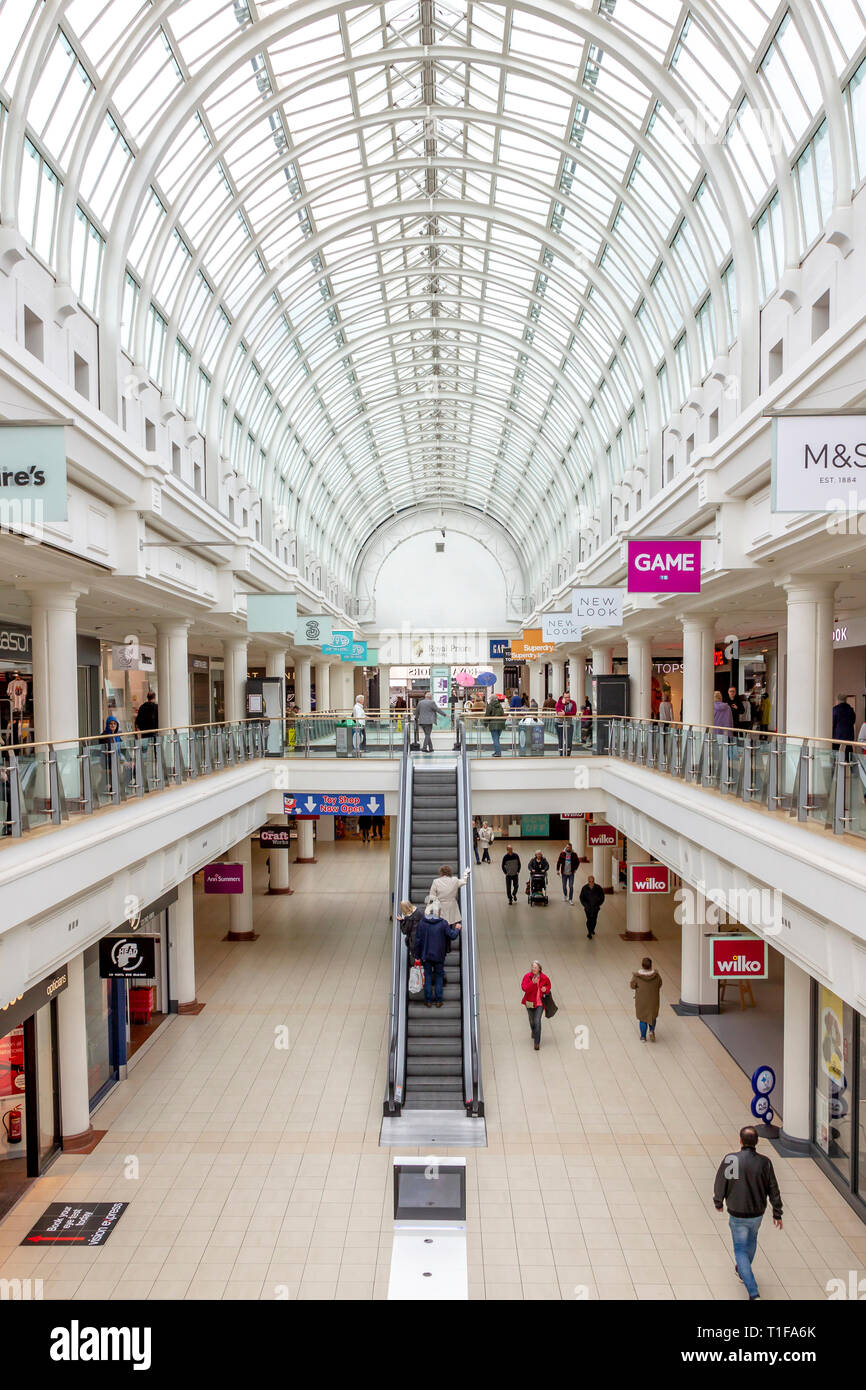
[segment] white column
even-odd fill
[[[581,818],[571,821],[571,842],[575,853],[581,862],[586,862],[587,858],[586,851],[586,826],[585,819]]]
[[[315,665],[316,713],[321,714],[327,712],[331,707],[330,684],[330,667],[328,663],[322,662]]]
[[[610,877],[610,852],[608,848],[603,846],[593,846],[592,851],[592,875],[597,883],[607,892],[612,890],[612,885]]]
[[[713,723],[715,619],[685,617],[681,619],[683,634],[683,722],[711,727]]]
[[[565,675],[566,663],[561,659],[551,661],[551,680],[552,684],[551,691],[552,695],[557,699],[562,695],[566,687],[566,680]]]
[[[311,659],[297,654],[294,661],[295,679],[295,702],[301,712],[309,712],[311,699]]]
[[[188,645],[189,622],[168,622],[157,625],[157,644],[156,667],[160,724],[165,728],[180,728],[190,725],[190,687]]]
[[[608,858],[607,863],[607,876],[604,885],[607,890],[608,884],[612,892],[619,891],[618,868],[618,862],[622,855],[622,847],[618,845],[607,851]]]
[[[76,1150],[86,1147],[92,1134],[89,1103],[88,1068],[83,954],[79,953],[69,961],[67,969],[68,987],[57,996],[61,1106],[61,1124],[64,1149]]]
[[[268,849],[269,868],[268,895],[289,895],[293,891],[290,886],[289,865],[289,849],[275,848],[271,845]],[[289,820],[284,816],[271,816],[268,823],[283,828],[287,826]]]
[[[199,1008],[196,999],[193,880],[189,878],[179,885],[177,902],[169,908],[170,934],[170,989],[177,1003],[178,1014],[198,1012]]]
[[[65,585],[46,584],[30,587],[32,639],[34,726],[35,742],[63,742],[76,740],[79,736],[78,724],[76,602],[81,590]]]
[[[310,821],[299,820],[297,823],[298,835],[296,863],[315,863],[314,846],[314,823]]]
[[[786,732],[789,737],[830,737],[832,728],[832,708],[834,703],[832,627],[835,580],[806,582],[796,581],[785,585],[787,596],[787,636],[788,658],[786,704]]]
[[[276,651],[268,651],[266,659],[266,675],[270,678],[278,678],[282,679],[285,685],[286,663],[286,650],[278,650]]]
[[[227,722],[234,723],[246,718],[246,702],[245,698],[248,664],[247,657],[248,637],[223,639],[223,644],[225,671],[224,676],[225,717]]]
[[[645,635],[636,635],[627,637],[628,671],[630,683],[630,713],[632,717],[646,719],[651,717],[651,647],[650,638]]]
[[[787,957],[784,963],[783,1075],[781,1109],[783,1124],[782,1137],[801,1144],[810,1140],[811,1061],[810,1054],[811,1026],[811,984],[809,975]]]
[[[535,699],[540,709],[544,700],[544,668],[542,663],[538,662],[534,662],[530,664],[529,673],[529,690],[530,700]]]
[[[591,663],[594,676],[612,674],[612,658],[613,648],[609,645],[604,646],[593,646],[591,650]]]
[[[378,667],[379,687],[379,708],[385,715],[390,711],[390,665],[385,665],[380,663]]]
[[[650,895],[632,893],[628,884],[629,873],[627,875],[626,928],[626,939],[649,939],[651,935],[650,918]],[[628,865],[650,862],[651,855],[629,837],[628,846]]]
[[[683,884],[680,915],[682,919],[680,1004],[686,1011],[698,1013],[718,1010],[718,983],[710,978],[710,956],[708,935],[716,929],[715,919],[710,920],[706,896],[689,885]]]
[[[331,816],[323,816],[315,823],[316,831],[316,843],[326,843],[335,841],[335,817]]]
[[[350,663],[341,663],[342,697],[340,706],[343,710],[351,712],[355,698],[355,677],[356,667]]]
[[[582,654],[568,656],[568,674],[567,685],[572,698],[581,706],[585,697],[585,684],[584,679],[585,659]]]
[[[251,940],[254,936],[251,849],[250,839],[247,837],[232,848],[228,853],[228,862],[240,864],[243,868],[243,893],[229,895],[230,913],[229,940]]]

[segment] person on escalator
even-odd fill
[[[401,931],[404,937],[411,964],[416,958],[417,930],[424,915],[424,908],[416,907],[407,899],[400,902],[400,915],[398,919]]]
[[[429,904],[436,901],[441,909],[442,916],[452,925],[462,925],[462,917],[458,894],[460,889],[467,883],[471,871],[468,865],[464,870],[463,875],[459,878],[453,874],[451,866],[442,864],[439,875],[432,883],[425,902]]]
[[[441,915],[439,901],[434,898],[428,905],[416,931],[416,945],[415,958],[421,961],[424,968],[425,1007],[432,1007],[434,1002],[437,1008],[442,1007],[442,999],[444,964],[449,941],[456,939],[461,929],[461,924],[452,925]]]

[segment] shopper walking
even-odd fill
[[[383,840],[384,822],[384,816],[378,815],[372,817],[372,839]]]
[[[511,844],[508,844],[501,862],[502,871],[505,876],[507,895],[509,905],[516,904],[518,898],[519,876],[521,868],[521,861]]]
[[[424,968],[425,1005],[429,1008],[435,1003],[437,1008],[442,1007],[444,964],[449,941],[456,939],[461,929],[460,923],[452,925],[441,915],[439,902],[434,898],[428,905],[416,929],[416,959],[420,960]]]
[[[140,705],[135,717],[134,724],[135,729],[144,737],[153,738],[159,726],[159,711],[154,691],[149,691],[144,702]]]
[[[713,1199],[716,1210],[722,1211],[726,1202],[735,1260],[735,1270],[744,1285],[751,1301],[759,1300],[760,1296],[752,1265],[756,1252],[759,1229],[769,1200],[772,1210],[773,1224],[780,1231],[783,1227],[783,1204],[772,1162],[768,1157],[757,1152],[758,1136],[754,1126],[746,1126],[739,1131],[740,1151],[726,1155],[719,1166],[715,1179]]]
[[[551,992],[551,980],[543,973],[540,962],[533,961],[529,972],[524,975],[521,985],[523,992],[522,1003],[527,1011],[530,1029],[534,1045],[534,1050],[538,1051],[540,1047],[542,1019],[544,1010],[544,997]]]
[[[586,914],[587,939],[592,939],[595,933],[599,912],[605,900],[604,888],[596,882],[593,876],[589,875],[579,894],[579,900]]]
[[[440,867],[440,875],[432,882],[427,898],[427,903],[438,901],[439,909],[443,917],[452,925],[462,925],[462,915],[458,897],[459,891],[467,882],[471,871],[469,865],[465,868],[462,876],[458,877],[454,875],[451,866],[445,864]]]
[[[495,830],[485,821],[479,831],[479,841],[482,848],[482,863],[491,863],[490,848],[495,837]]]
[[[481,861],[479,849],[480,833],[477,821],[473,819],[472,834],[474,855],[476,864],[480,864]]]
[[[563,900],[573,903],[574,880],[578,862],[578,858],[569,841],[564,847],[557,858],[556,871],[561,877]]]
[[[502,731],[505,727],[506,720],[501,701],[492,693],[484,709],[485,720],[493,742],[493,757],[502,757],[500,740]]]
[[[353,735],[353,743],[357,751],[366,749],[366,718],[365,697],[360,694],[356,698],[352,710],[352,715],[357,731],[357,735]]]
[[[660,1006],[660,993],[662,982],[659,972],[653,967],[651,958],[647,956],[642,959],[640,970],[633,972],[630,982],[630,987],[635,993],[635,1011],[639,1024],[640,1040],[646,1042],[648,1030],[651,1042],[656,1042],[656,1023]]]
[[[720,691],[716,691],[714,695],[713,720],[713,726],[715,730],[726,731],[731,730],[733,726],[732,712],[729,704],[724,700]]]
[[[674,715],[673,706],[670,697],[670,693],[666,690],[659,706],[659,713],[658,715],[659,721],[666,725],[672,723]]]
[[[421,751],[433,753],[432,730],[439,716],[444,713],[428,693],[418,703],[416,715],[419,730],[423,735],[423,746]]]
[[[592,729],[593,711],[591,703],[588,697],[585,700],[580,712],[581,734],[581,742],[586,745],[592,741]]]
[[[841,693],[837,697],[837,701],[832,710],[832,739],[838,741],[855,741],[855,711],[848,703],[847,696]],[[837,742],[834,747],[838,746]]]
[[[556,715],[555,722],[560,756],[571,757],[575,717],[578,713],[578,706],[567,690],[558,700],[555,707]]]
[[[368,843],[370,838],[371,817],[368,815],[363,815],[359,817],[359,827],[361,831],[362,843]]]

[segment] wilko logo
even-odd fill
[[[743,935],[720,935],[710,937],[710,977],[717,980],[746,979],[766,979],[768,974],[767,943],[759,938]]]
[[[587,827],[587,844],[592,847],[613,847],[617,841],[617,833],[614,827],[606,824],[595,824]]]
[[[657,865],[634,864],[629,867],[630,892],[643,894],[668,893],[670,889],[670,877],[668,868]]]
[[[699,540],[673,541],[628,541],[628,591],[648,593],[699,593],[701,586],[701,544]]]

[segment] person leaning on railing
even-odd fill
[[[500,741],[501,734],[505,727],[506,720],[501,702],[497,696],[492,694],[485,708],[484,715],[492,740],[494,749],[493,757],[502,757]]]

